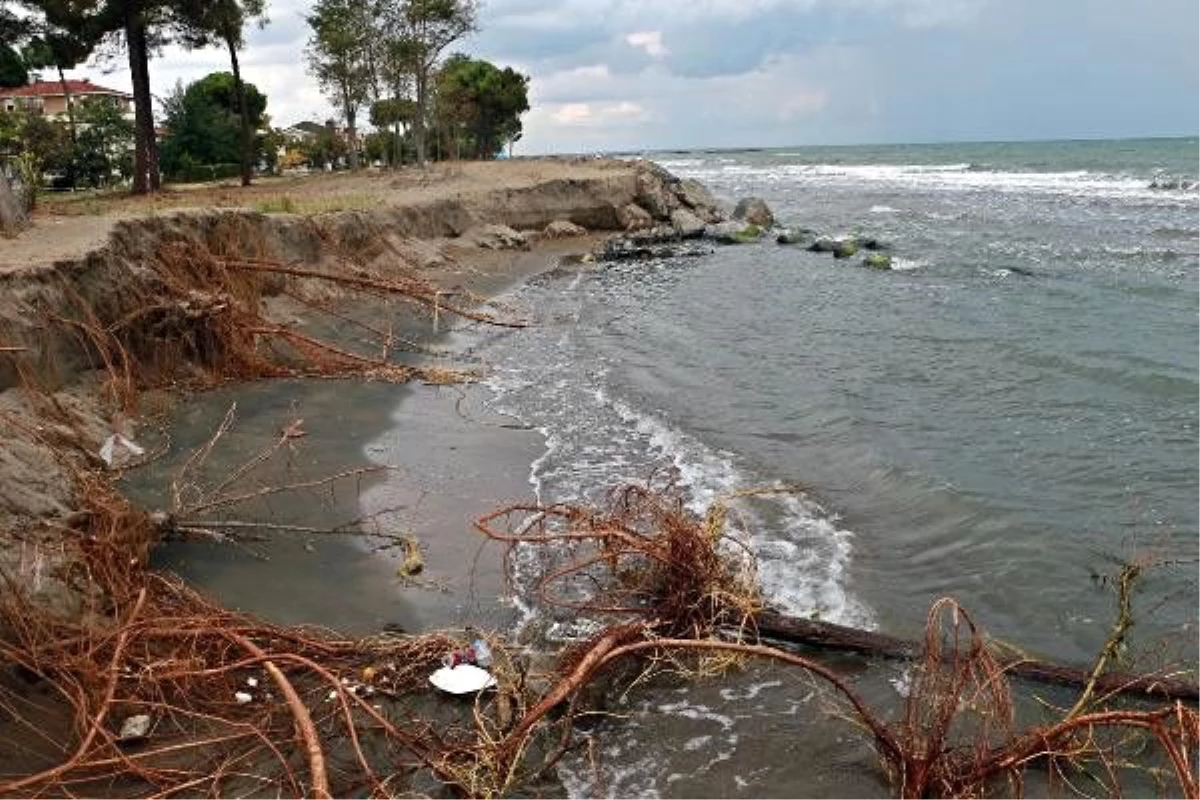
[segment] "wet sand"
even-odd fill
[[[312,624],[364,636],[389,627],[412,631],[473,626],[500,630],[512,623],[512,607],[505,602],[503,550],[474,529],[478,517],[508,504],[531,501],[530,466],[543,450],[541,436],[486,408],[487,388],[477,385],[403,385],[324,380],[270,380],[232,386],[194,396],[171,415],[171,455],[128,474],[123,484],[134,500],[152,509],[167,506],[169,488],[189,454],[207,441],[233,403],[237,404],[237,422],[214,449],[203,470],[209,484],[271,444],[285,425],[302,418],[305,436],[254,478],[259,486],[322,477],[358,467],[379,466],[381,471],[322,490],[307,490],[235,510],[243,518],[281,524],[334,527],[365,516],[364,529],[414,536],[420,545],[425,567],[418,576],[400,576],[401,552],[372,537],[248,531],[257,538],[237,544],[196,541],[169,542],[155,549],[153,565],[176,572],[224,605],[282,624]],[[529,252],[460,252],[456,272],[442,272],[436,281],[492,296],[531,276],[555,267],[563,255],[587,252],[593,239],[548,243]],[[408,306],[395,309],[395,324],[402,335],[434,348],[445,347],[448,328]],[[442,366],[486,371],[488,366],[450,353],[433,359]]]

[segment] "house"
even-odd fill
[[[95,85],[87,79],[64,81],[36,81],[24,86],[9,88],[0,88],[0,111],[11,111],[20,109],[58,119],[66,116],[68,95],[72,104],[78,103],[82,98],[103,98],[119,107],[127,114],[131,114],[133,98],[131,94]]]

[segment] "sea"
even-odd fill
[[[773,241],[711,248],[706,254],[553,270],[503,298],[538,323],[525,329],[478,333],[471,346],[486,365],[489,407],[541,432],[545,446],[529,471],[539,501],[602,503],[610,490],[625,483],[670,482],[696,513],[746,490],[785,490],[732,503],[757,560],[764,602],[784,612],[918,639],[935,600],[955,598],[990,635],[1035,656],[1086,667],[1104,644],[1116,611],[1113,578],[1126,562],[1144,565],[1124,667],[1196,667],[1198,604],[1198,140],[1158,139],[928,144],[643,153],[678,177],[698,179],[728,206],[745,196],[765,199],[780,224],[836,236],[855,233],[887,243],[894,269],[881,271]],[[789,671],[759,666],[720,681],[658,679],[620,696],[558,770],[573,796],[839,796],[887,793],[857,732],[826,709],[812,685]],[[901,704],[906,677],[901,666],[862,668],[876,702]],[[538,567],[515,560],[521,625],[555,616],[529,591]],[[592,620],[554,618],[557,631],[587,631]]]

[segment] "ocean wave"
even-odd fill
[[[680,174],[716,184],[739,179],[772,184],[840,184],[850,181],[894,187],[940,191],[990,191],[1016,193],[1136,198],[1149,203],[1171,205],[1194,205],[1200,197],[1194,182],[1180,184],[1178,188],[1152,188],[1150,179],[1146,177],[1100,173],[1087,170],[1047,171],[1012,171],[989,169],[967,163],[933,164],[787,164],[770,166],[739,163],[722,166],[702,163],[694,165],[678,165]]]
[[[545,340],[546,329],[526,332],[535,341],[515,342],[514,352],[495,365],[486,381],[495,395],[491,407],[538,427],[545,440],[545,451],[531,466],[530,479],[539,502],[604,502],[608,491],[621,484],[643,482],[652,475],[669,476],[683,492],[688,510],[702,517],[714,503],[740,491],[770,483],[744,471],[729,454],[711,448],[650,411],[611,395],[605,387],[608,371],[604,365],[594,365],[586,375],[571,367],[570,347],[565,339]],[[870,625],[874,615],[848,591],[853,536],[811,499],[779,492],[760,500],[738,500],[734,516],[744,528],[731,533],[749,544],[757,559],[760,587],[767,602],[788,614],[819,617],[849,624]],[[511,562],[516,586],[532,586],[546,568],[532,548],[515,552]],[[513,600],[524,622],[533,622],[539,610],[519,595]]]

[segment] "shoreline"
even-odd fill
[[[93,602],[63,577],[79,556],[63,545],[60,520],[80,513],[79,476],[102,468],[95,455],[112,432],[138,441],[139,429],[161,424],[168,410],[188,401],[195,387],[242,383],[255,372],[301,376],[313,368],[370,373],[370,357],[350,361],[325,342],[365,342],[361,317],[388,308],[381,340],[416,352],[388,370],[445,371],[418,353],[428,349],[430,320],[437,334],[442,303],[466,308],[554,266],[556,256],[589,252],[634,209],[639,224],[669,223],[670,210],[690,201],[670,175],[645,161],[554,160],[456,164],[430,173],[314,181],[296,203],[333,190],[357,203],[368,196],[375,207],[312,214],[264,213],[221,207],[129,218],[125,207],[94,217],[36,217],[34,226],[0,248],[0,337],[0,413],[17,434],[0,463],[0,544],[6,544],[0,567],[29,589],[34,605],[71,618]],[[230,304],[247,290],[262,299],[241,313],[255,329],[283,335],[261,353],[283,368],[247,360],[236,340],[225,343]],[[368,299],[353,286],[364,270],[383,277],[403,295],[392,300]],[[239,275],[218,266],[227,258],[288,264],[287,274]],[[146,564],[157,538],[140,533],[122,545],[136,563]],[[94,239],[62,234],[73,226],[93,235],[98,227],[108,233],[103,247],[91,250]],[[582,227],[559,239],[541,229],[567,221]],[[331,304],[347,308],[350,314],[322,315]],[[410,291],[429,294],[413,307]],[[524,227],[524,235],[500,226],[511,223]],[[54,417],[54,441],[43,431]]]

